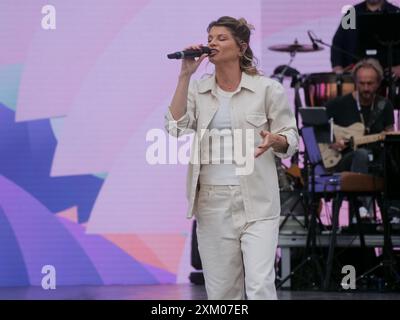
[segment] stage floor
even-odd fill
[[[55,300],[148,300],[206,300],[206,295],[204,286],[188,284],[181,284],[177,285],[148,285],[126,286],[60,286],[53,290],[45,290],[40,287],[26,287],[0,288],[0,300]],[[279,300],[400,300],[400,292],[380,293],[382,292],[333,292],[311,291],[299,291],[279,290],[278,294]]]

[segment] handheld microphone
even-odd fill
[[[167,55],[168,59],[179,59],[190,58],[199,57],[204,54],[209,54],[211,53],[211,49],[208,47],[201,47],[201,49],[199,50],[190,49],[178,52],[172,53]]]
[[[318,50],[319,48],[319,47],[315,39],[312,35],[310,30],[308,30],[307,33],[312,43],[313,47],[314,50]]]

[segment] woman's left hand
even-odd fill
[[[261,130],[260,134],[263,139],[263,142],[258,146],[257,147],[255,151],[255,158],[257,158],[271,147],[272,147],[274,151],[283,153],[287,151],[288,145],[286,137],[282,135],[276,134],[271,133],[265,130]]]

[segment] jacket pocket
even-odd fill
[[[255,113],[251,114],[247,114],[246,117],[247,122],[248,122],[254,126],[257,127],[259,127],[265,124],[267,121],[266,115],[263,113]]]

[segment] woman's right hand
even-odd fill
[[[180,75],[183,76],[189,76],[189,77],[194,73],[195,73],[201,63],[208,55],[209,54],[204,54],[197,59],[193,58],[186,58],[182,59],[181,71]],[[193,45],[191,46],[184,49],[185,50],[200,50],[202,46],[203,45]]]

